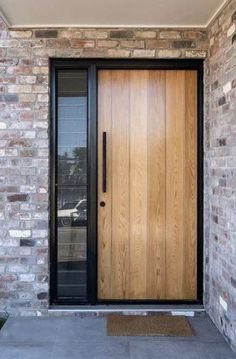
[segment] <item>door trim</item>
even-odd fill
[[[50,238],[50,276],[49,285],[50,297],[49,301],[52,306],[58,305],[101,304],[203,304],[203,247],[204,199],[204,120],[203,100],[204,98],[203,85],[203,60],[170,59],[172,60],[158,59],[131,59],[127,60],[119,59],[67,59],[59,58],[50,60],[50,157],[49,161],[50,165],[50,218],[49,222]],[[197,182],[197,300],[149,300],[145,301],[135,300],[121,300],[97,301],[97,108],[98,86],[98,69],[143,69],[176,70],[197,70],[197,92],[198,96],[197,103],[197,116],[198,120],[197,127],[197,171],[198,175]],[[57,296],[57,248],[55,206],[56,202],[55,183],[55,175],[57,166],[56,155],[57,107],[56,91],[57,85],[57,71],[60,69],[86,69],[88,72],[88,129],[87,133],[88,153],[87,157],[88,163],[88,222],[87,245],[87,277],[88,299],[86,302],[75,302],[74,300],[58,301]]]

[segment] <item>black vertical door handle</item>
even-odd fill
[[[102,158],[102,183],[103,193],[106,193],[107,189],[107,155],[107,133],[105,132],[103,132],[103,139],[102,150],[103,148],[102,156],[103,160]]]

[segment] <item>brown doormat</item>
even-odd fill
[[[174,316],[164,315],[148,316],[108,315],[107,320],[107,334],[110,336],[185,336],[193,336],[194,334],[190,325],[187,319],[183,316]]]

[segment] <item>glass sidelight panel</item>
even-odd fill
[[[59,70],[57,80],[57,157],[56,180],[57,206],[57,298],[60,300],[65,299],[86,300],[87,296],[87,70]]]

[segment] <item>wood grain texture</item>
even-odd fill
[[[111,272],[112,280],[112,298],[119,299],[128,299],[129,295],[129,238],[129,227],[130,223],[129,212],[129,197],[130,183],[129,168],[130,164],[129,155],[129,129],[130,123],[129,119],[130,113],[130,79],[129,72],[125,70],[121,71],[112,71],[112,164],[111,162],[112,170],[111,180],[112,182],[112,190],[111,194],[112,198],[112,264]]]
[[[111,157],[112,139],[112,123],[111,125],[112,111],[111,95],[112,85],[112,71],[102,71],[99,75],[98,90],[99,94],[98,103],[98,118],[103,120],[98,120],[98,168],[100,169],[98,172],[98,210],[99,214],[98,227],[98,235],[99,239],[98,244],[98,272],[99,276],[98,295],[99,298],[109,299],[111,296],[111,277],[112,255],[111,241],[112,237],[112,217],[111,213],[112,205],[112,199],[111,195],[112,191],[111,172],[112,155]],[[102,147],[102,134],[105,130],[107,133],[107,193],[102,193],[102,168],[103,164]],[[101,208],[100,206],[100,201],[105,201],[107,207]]]
[[[146,297],[147,273],[147,200],[147,124],[148,120],[147,118],[148,108],[147,104],[148,98],[148,71],[134,70],[130,72],[130,175],[131,184],[130,189],[130,250],[130,296],[135,299],[142,299]]]
[[[197,80],[195,71],[125,70],[100,70],[98,79],[99,90],[98,103],[98,181],[98,299],[196,299],[197,208]],[[108,168],[107,172],[108,190],[106,194],[102,194],[102,161],[101,140],[103,130],[108,132]],[[99,207],[100,200],[107,202],[105,207]]]
[[[147,143],[148,149],[148,166],[147,171],[148,181],[147,185],[148,207],[148,220],[147,265],[147,297],[150,299],[165,299],[165,286],[166,282],[165,275],[166,270],[165,257],[165,223],[166,195],[165,186],[166,156],[165,143],[166,139],[165,130],[165,115],[166,109],[165,79],[166,75],[165,71],[149,71],[148,96],[148,139]]]
[[[183,236],[184,216],[183,209],[183,195],[184,155],[184,148],[185,114],[185,71],[167,71],[166,76],[166,264],[168,269],[166,275],[166,294],[169,299],[182,298],[183,286],[183,243],[184,245]]]
[[[184,285],[183,291],[185,299],[194,299],[197,295],[197,285],[196,281],[197,271],[197,110],[197,71],[185,71],[185,101],[186,105],[185,120],[185,148],[184,191],[184,217],[185,221],[184,232],[184,269],[183,267]]]

